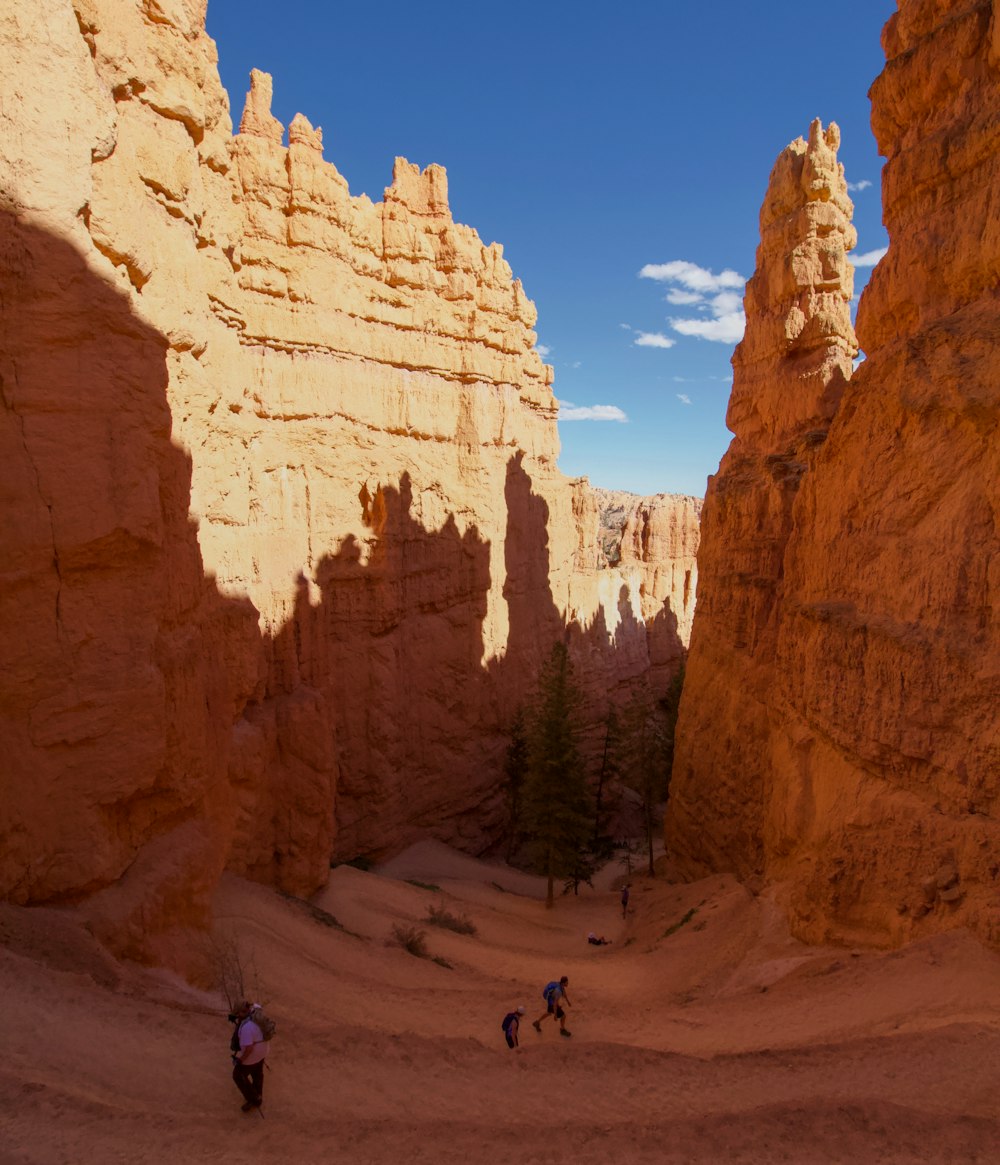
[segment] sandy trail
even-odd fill
[[[314,904],[339,922],[334,928],[303,904],[234,878],[223,881],[217,904],[219,933],[239,932],[255,959],[270,1009],[279,1022],[266,1084],[265,1118],[243,1115],[229,1074],[228,1035],[220,1001],[165,975],[114,964],[80,928],[72,912],[2,910],[0,924],[5,1051],[0,1068],[0,1161],[13,1163],[182,1161],[396,1162],[994,1162],[1000,1159],[1000,960],[961,931],[887,954],[806,948],[788,937],[773,906],[724,877],[677,887],[633,877],[633,911],[623,923],[610,877],[545,911],[540,880],[464,857],[428,841],[374,873],[340,866]],[[570,1040],[522,1026],[522,1048],[510,1053],[498,1027],[504,1011],[523,1002],[530,1018],[542,1012],[541,986],[561,973],[570,976]],[[395,924],[423,928],[430,953],[450,968],[387,944]],[[426,923],[430,905],[472,920],[477,934],[464,936]],[[587,946],[589,929],[614,939],[609,948]]]

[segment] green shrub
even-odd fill
[[[665,938],[669,937],[681,929],[684,925],[688,923],[697,912],[697,908],[690,908],[687,912],[679,921],[675,923],[665,931],[662,937]]]
[[[426,883],[415,879],[406,879],[407,884],[430,891],[440,893],[440,887],[435,884]]]

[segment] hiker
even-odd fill
[[[233,1079],[244,1098],[243,1113],[261,1108],[265,1062],[268,1046],[261,1029],[254,1020],[253,1015],[256,1007],[247,1001],[242,1001],[229,1018],[236,1026],[231,1042],[233,1065]]]
[[[598,937],[594,932],[590,932],[587,937],[587,941],[591,945],[599,946],[604,945],[610,945],[612,940],[607,940],[604,936]]]
[[[627,882],[623,887],[621,893],[621,898],[622,916],[624,920],[626,918],[630,894],[630,886]]]
[[[565,1012],[562,1005],[571,1006],[565,989],[568,983],[568,976],[563,976],[557,981],[551,981],[542,992],[547,1004],[547,1011],[532,1023],[537,1032],[541,1033],[541,1022],[550,1016],[559,1021],[560,1035],[568,1037],[572,1034],[565,1028]]]
[[[516,1009],[508,1013],[504,1018],[501,1025],[509,1048],[515,1048],[519,1046],[519,1035],[518,1037],[520,1017],[525,1014],[525,1006],[518,1006]]]

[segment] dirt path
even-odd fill
[[[88,939],[70,913],[0,911],[0,985],[4,1001],[5,1052],[0,1063],[0,1163],[310,1162],[581,1162],[996,1162],[1000,1140],[1000,960],[961,931],[888,954],[806,948],[788,938],[773,907],[724,877],[680,887],[633,879],[632,914],[622,922],[616,892],[605,885],[544,910],[539,881],[424,843],[376,874],[340,867],[315,905],[339,923],[255,885],[227,879],[218,896],[219,927],[253,953],[270,1009],[280,1022],[266,1084],[265,1118],[243,1115],[229,1075],[228,1028],[218,1001],[164,975],[117,967]],[[541,986],[561,973],[570,976],[570,1040],[524,1025],[517,1053],[504,1046],[499,1019],[520,1002],[531,1016],[542,1012]],[[387,944],[395,925],[423,928],[432,962]],[[475,935],[458,934],[426,923],[431,905],[473,922]],[[587,946],[590,929],[614,940],[607,948]]]

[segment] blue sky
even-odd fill
[[[743,280],[752,275],[760,206],[775,156],[817,116],[842,127],[840,157],[853,190],[859,256],[887,246],[880,210],[880,161],[870,129],[867,90],[883,65],[879,34],[896,0],[843,0],[835,6],[786,0],[757,5],[741,0],[641,0],[616,6],[547,0],[484,6],[455,1],[365,4],[294,0],[208,0],[208,30],[218,43],[222,78],[238,121],[252,66],[274,74],[274,112],[286,125],[298,110],[323,129],[325,153],[357,193],[380,199],[396,155],[447,167],[452,215],[475,228],[486,243],[497,241],[539,310],[538,339],[554,369],[564,472],[601,486],[643,493],[674,492],[701,495],[731,437],[724,424]],[[858,267],[857,286],[863,286],[871,267]]]

